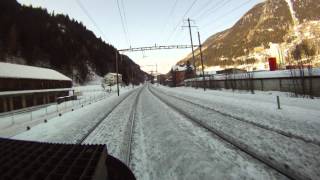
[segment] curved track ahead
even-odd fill
[[[181,99],[171,95],[168,95],[156,90],[152,90],[153,88],[148,87],[151,93],[161,101],[168,106],[173,109],[177,112],[196,124],[217,136],[227,143],[230,144],[255,159],[266,165],[270,168],[278,172],[284,176],[290,179],[310,179],[292,170],[288,169],[269,159],[261,156],[253,150],[247,146],[241,143],[232,137],[221,131],[205,123],[204,123],[195,117],[191,116],[175,106],[174,104],[164,99],[159,93],[163,95],[167,96],[189,103],[188,101]],[[198,105],[194,103],[193,103],[191,104]],[[227,117],[231,117],[226,115],[225,115]],[[198,106],[201,107],[203,106]]]

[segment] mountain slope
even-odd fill
[[[22,6],[14,0],[0,0],[0,61],[5,61],[52,68],[57,70],[67,75],[72,78],[77,82],[83,83],[91,79],[91,74],[96,74],[102,76],[107,73],[115,71],[115,55],[116,49],[111,45],[106,43],[95,36],[93,32],[87,29],[83,24],[71,19],[67,16],[58,14],[49,14],[45,9]],[[123,76],[124,82],[130,83],[131,79],[131,74],[135,74],[135,83],[140,82],[144,80],[145,73],[141,71],[139,66],[126,56],[124,56],[123,61],[119,62],[119,71]]]
[[[231,28],[216,34],[208,38],[203,44],[205,63],[206,66],[221,66],[240,65],[245,60],[249,58],[253,60],[252,62],[256,61],[255,56],[258,51],[264,58],[268,55],[267,49],[271,48],[269,43],[278,44],[286,43],[287,47],[284,47],[285,51],[294,43],[298,43],[302,40],[298,37],[307,25],[310,21],[320,21],[320,0],[303,0],[299,1],[287,0],[267,0],[267,1],[257,4],[250,10]],[[179,64],[187,61],[191,61],[191,54],[177,63]],[[197,48],[195,53],[197,54],[196,63],[199,67],[199,52]],[[308,33],[315,34],[320,33],[310,27]]]

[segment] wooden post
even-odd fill
[[[10,97],[9,99],[9,103],[10,109],[9,107],[10,111],[13,110],[14,110],[13,97]]]
[[[281,109],[280,104],[280,99],[278,95],[277,97],[277,101],[278,109]]]
[[[34,95],[32,96],[33,100],[33,106],[36,106],[37,104],[37,99],[36,95]]]
[[[6,112],[8,111],[7,101],[7,98],[4,97],[3,100],[3,106],[4,110],[3,108],[4,112]]]
[[[207,89],[204,87],[206,87],[205,83],[204,68],[203,62],[202,47],[200,38],[200,34],[198,30],[198,37],[199,43],[200,57],[202,69],[202,74],[203,78],[202,82],[204,83],[202,83],[204,91]]]
[[[25,108],[26,106],[26,96],[24,94],[22,97],[22,108]]]

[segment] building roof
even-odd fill
[[[104,76],[111,76],[109,75],[116,76],[117,74],[117,73],[108,73]],[[123,75],[119,73],[118,72],[118,76],[122,76]]]
[[[90,180],[101,179],[108,179],[107,165],[105,163],[108,156],[106,145],[91,145],[69,144],[59,144],[40,142],[27,141],[8,139],[0,138],[0,155],[1,153],[0,162],[1,163],[0,170],[0,179],[13,179],[17,180],[32,179],[41,179],[45,180],[54,179],[86,179]]]
[[[186,71],[187,70],[187,66],[185,65],[176,65],[172,66],[172,69],[175,71]],[[193,65],[190,65],[191,68],[194,69]]]
[[[30,79],[34,79],[53,80],[58,80],[71,81],[71,79],[61,73],[51,69],[31,66],[14,64],[8,63],[0,62],[0,78],[15,78]]]

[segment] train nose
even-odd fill
[[[108,180],[137,180],[132,172],[126,165],[116,158],[110,155],[109,154],[106,160],[106,163],[108,175]]]

